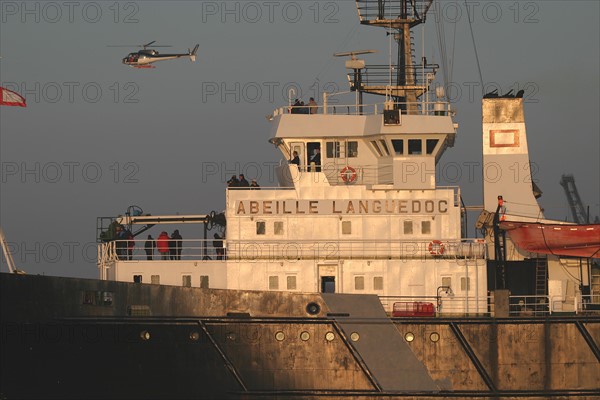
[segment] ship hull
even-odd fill
[[[269,398],[277,397],[434,398],[492,398],[497,396],[527,398],[543,395],[590,398],[600,395],[600,318],[591,316],[531,318],[386,318],[375,296],[300,294],[199,289],[64,278],[0,274],[1,318],[1,393],[6,398]],[[317,304],[318,311],[307,306]]]

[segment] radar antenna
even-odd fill
[[[350,57],[350,59],[346,61],[346,68],[354,71],[353,78],[350,84],[351,91],[357,91],[357,104],[359,108],[359,113],[362,114],[363,96],[364,87],[362,81],[362,71],[366,65],[364,60],[356,58],[359,55],[376,53],[376,50],[360,50],[358,51],[354,51],[335,53],[333,57]]]

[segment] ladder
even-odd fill
[[[547,259],[537,259],[535,268],[536,272],[536,276],[535,293],[536,297],[541,297],[547,295],[547,274],[548,270],[547,265]]]

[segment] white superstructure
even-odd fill
[[[138,251],[132,260],[118,258],[113,241],[103,245],[102,275],[105,279],[228,289],[273,290],[308,292],[372,293],[384,296],[437,299],[441,296],[454,299],[451,312],[485,310],[487,294],[485,247],[480,241],[462,239],[460,192],[458,187],[435,187],[435,166],[445,149],[453,144],[457,129],[449,113],[429,111],[431,107],[421,104],[419,113],[395,110],[396,117],[389,122],[381,104],[368,115],[338,115],[321,107],[314,114],[296,114],[285,108],[274,112],[271,142],[282,152],[285,161],[276,169],[280,187],[255,190],[248,188],[231,188],[227,190],[225,256],[219,260],[210,237],[207,242],[184,240],[181,260],[145,260],[142,240],[137,242]],[[309,153],[313,153],[320,148],[321,164],[310,163]],[[299,154],[300,165],[286,162],[295,150]],[[172,223],[174,219],[164,216],[163,221]],[[141,216],[136,223],[148,223]]]

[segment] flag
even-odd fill
[[[7,89],[0,87],[0,105],[5,106],[15,106],[26,107],[26,100],[22,96],[17,93]]]

